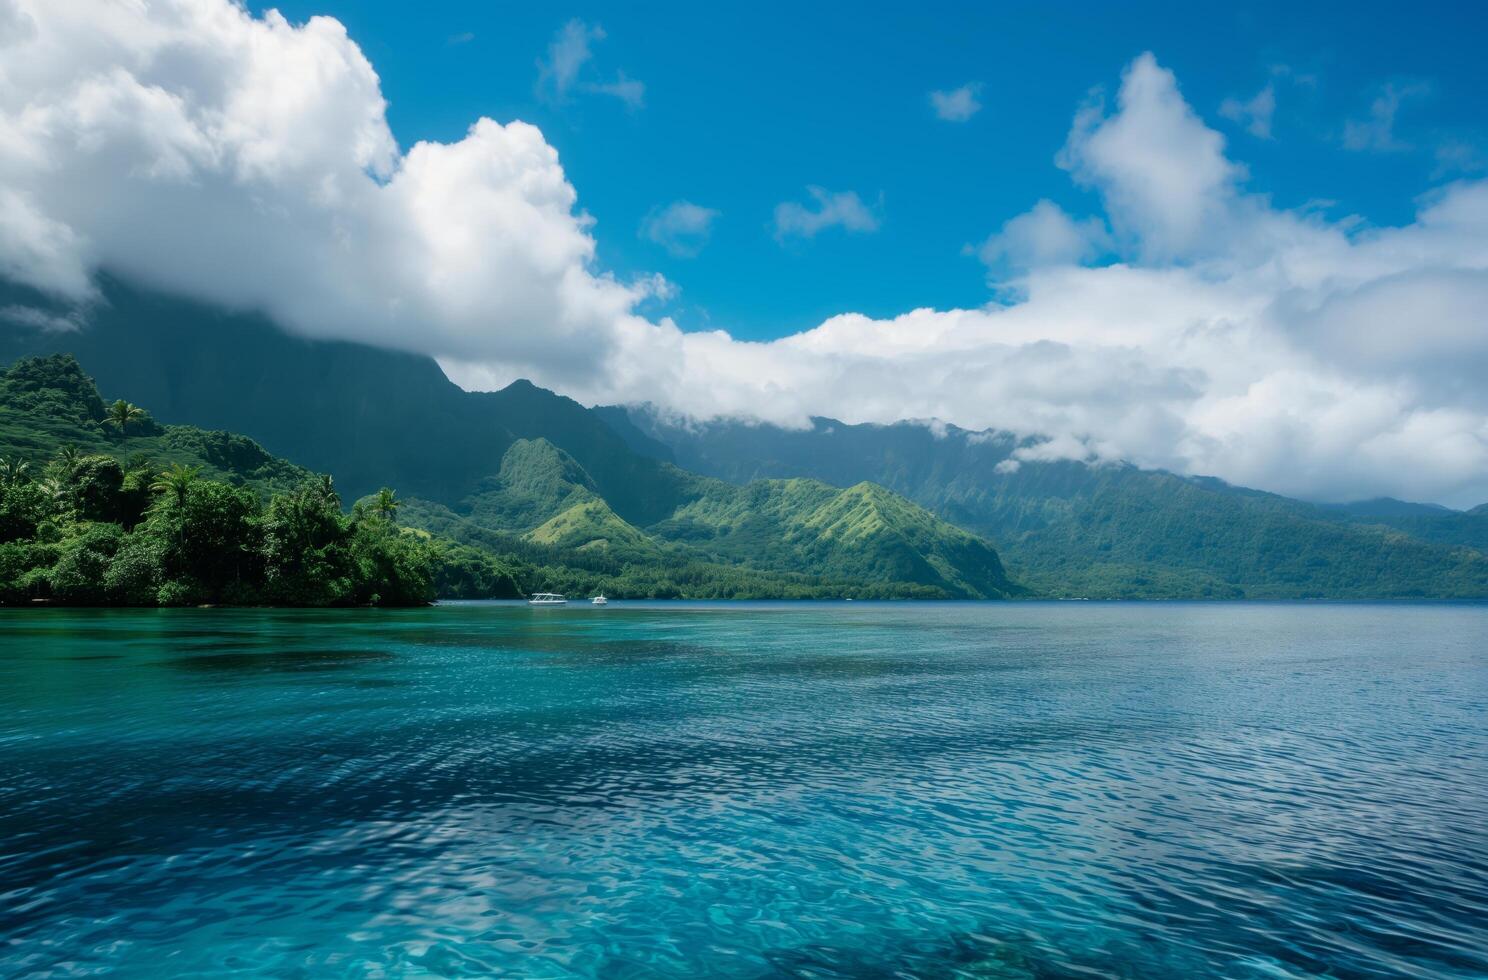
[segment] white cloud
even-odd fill
[[[813,185],[807,189],[816,206],[812,207],[798,202],[783,202],[777,205],[774,212],[774,233],[777,240],[783,241],[792,237],[812,238],[821,231],[831,227],[841,227],[850,232],[872,232],[878,229],[880,222],[874,212],[863,203],[855,191],[831,192]]]
[[[983,87],[980,82],[972,82],[951,90],[929,92],[929,100],[936,115],[941,120],[953,122],[965,122],[978,113],[982,107],[979,97]]]
[[[1151,53],[1140,55],[1125,71],[1117,99],[1118,112],[1108,115],[1100,103],[1091,103],[1078,112],[1058,161],[1080,183],[1100,190],[1116,233],[1137,244],[1145,258],[1156,260],[1186,257],[1226,235],[1227,229],[1220,227],[1246,171],[1226,157],[1224,137],[1203,124],[1180,94],[1173,74],[1159,65]]]
[[[640,227],[640,237],[662,246],[673,256],[687,258],[696,256],[706,244],[711,234],[711,227],[720,212],[680,199],[662,208],[653,209],[643,220]]]
[[[1398,85],[1391,83],[1383,86],[1372,102],[1367,118],[1346,121],[1343,133],[1343,144],[1346,149],[1357,151],[1370,150],[1387,152],[1410,149],[1409,144],[1398,139],[1395,134],[1396,117],[1403,102],[1408,99],[1424,95],[1430,91],[1429,86],[1422,83]]]
[[[1011,271],[1058,264],[1078,264],[1098,255],[1111,244],[1104,225],[1097,217],[1077,221],[1051,201],[1043,199],[1027,212],[1012,218],[974,250],[977,256],[996,277]]]
[[[1128,67],[1113,110],[1082,110],[1061,159],[1105,204],[1115,261],[1095,268],[1075,264],[1080,258],[1078,221],[1041,204],[1005,228],[1000,247],[1030,258],[999,295],[1019,298],[974,309],[918,309],[882,321],[849,312],[776,342],[739,342],[723,332],[687,333],[636,311],[667,286],[655,277],[624,284],[595,267],[593,228],[544,135],[529,124],[478,119],[460,141],[397,147],[375,71],[338,22],[317,18],[299,26],[219,0],[23,2],[0,67],[0,271],[87,309],[98,271],[238,309],[259,309],[303,335],[360,340],[434,355],[464,385],[494,386],[524,375],[587,402],[650,401],[700,417],[727,415],[802,425],[813,413],[862,422],[924,417],[1048,438],[1037,451],[1204,473],[1283,492],[1331,498],[1387,494],[1466,505],[1488,500],[1488,412],[1480,382],[1488,363],[1480,317],[1488,296],[1488,180],[1455,183],[1421,201],[1413,221],[1389,229],[1277,209],[1242,187],[1243,170],[1183,100],[1171,75],[1146,55]],[[877,227],[871,210],[820,190],[812,208],[786,209],[784,226],[804,235],[835,222]]]
[[[622,70],[613,82],[582,81],[583,69],[593,60],[592,44],[607,37],[602,26],[573,18],[558,31],[549,45],[547,58],[538,61],[539,76],[534,90],[539,99],[555,104],[566,103],[574,90],[617,97],[631,109],[642,107],[646,88],[642,82],[628,77]]]
[[[1261,139],[1269,139],[1273,138],[1272,123],[1276,105],[1275,84],[1268,84],[1250,99],[1242,101],[1235,98],[1227,98],[1220,104],[1219,111],[1221,116],[1244,126],[1247,132]]]

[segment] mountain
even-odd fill
[[[290,490],[312,475],[309,471],[272,455],[253,440],[237,434],[179,425],[161,425],[146,414],[122,431],[106,421],[106,407],[95,386],[75,359],[67,355],[18,361],[0,373],[0,457],[24,462],[37,474],[60,446],[74,446],[82,456],[98,455],[146,461],[157,467],[174,463],[200,467],[202,477],[267,492]]]
[[[453,508],[416,498],[402,503],[404,522],[427,538],[432,533],[461,543],[431,540],[424,546],[396,544],[429,568],[423,575],[448,595],[512,595],[520,581],[529,592],[559,580],[618,595],[733,596],[998,597],[1014,590],[989,546],[880,488],[842,490],[804,481],[765,515],[754,515],[740,501],[757,491],[686,473],[664,462],[635,468],[654,471],[700,514],[708,514],[710,547],[682,540],[676,511],[653,530],[642,530],[621,517],[599,493],[599,484],[575,458],[542,438],[518,440],[508,447],[497,468]],[[150,506],[149,484],[167,463],[196,466],[242,509],[242,567],[264,570],[266,550],[283,550],[283,516],[325,506],[334,496],[309,471],[274,457],[247,437],[177,425],[162,426],[139,409],[123,430],[110,422],[96,386],[70,354],[18,360],[0,376],[0,540],[31,562],[22,570],[36,587],[0,582],[0,595],[12,601],[42,589],[34,563],[56,559],[46,526],[72,529],[89,542],[91,521],[119,525],[100,539],[110,550],[91,560],[103,570],[132,528],[160,510]],[[361,527],[359,540],[369,548],[392,538],[370,534],[358,514],[375,514],[383,504],[371,497],[361,502],[345,532]],[[740,524],[780,544],[762,553],[730,545]],[[254,586],[251,596],[281,595],[267,578]],[[48,499],[70,501],[52,518],[45,514]],[[288,496],[261,510],[262,499],[276,492]],[[871,514],[857,513],[862,500],[872,500]],[[70,593],[41,590],[43,597],[64,598]]]
[[[867,483],[842,490],[814,480],[756,481],[742,487],[661,465],[681,504],[666,519],[641,527],[627,521],[608,504],[589,473],[575,458],[545,439],[516,441],[504,455],[498,471],[453,507],[421,508],[414,519],[433,530],[467,536],[484,531],[514,536],[527,545],[563,549],[620,565],[689,564],[750,569],[761,573],[806,574],[860,593],[876,584],[899,583],[918,587],[904,595],[998,597],[1021,591],[1007,578],[997,554],[986,542],[939,519],[896,494]]]
[[[1337,505],[1325,505],[1324,509],[1342,520],[1391,528],[1419,539],[1445,545],[1467,547],[1488,553],[1488,503],[1463,512],[1435,505],[1412,503],[1386,498]]]
[[[606,408],[597,410],[639,451],[656,452],[685,468],[738,483],[763,478],[812,477],[841,487],[871,480],[996,543],[1013,577],[1038,590],[1056,595],[1135,598],[1488,597],[1488,563],[1480,534],[1488,513],[1460,514],[1420,505],[1360,507],[1355,514],[1204,479],[1117,465],[1013,458],[1023,442],[1003,433],[977,433],[942,424],[851,425],[820,417],[801,430],[741,422],[676,423],[644,408]]]
[[[0,331],[0,354],[75,351],[110,398],[122,395],[149,406],[161,420],[247,433],[275,455],[335,476],[350,496],[391,484],[410,504],[409,514],[467,540],[524,550],[538,566],[601,576],[644,575],[645,588],[692,590],[727,573],[745,594],[770,594],[766,580],[815,594],[848,581],[877,588],[890,580],[939,594],[1003,594],[1010,579],[1049,595],[1105,597],[1359,597],[1488,595],[1481,550],[1484,514],[1344,512],[1208,480],[1118,465],[1012,459],[1030,441],[936,424],[848,425],[821,418],[803,430],[735,423],[671,425],[642,409],[593,409],[522,381],[497,392],[465,393],[426,358],[357,345],[292,338],[258,315],[230,313],[105,282],[105,300],[82,329],[64,332]],[[866,482],[889,490],[940,519],[886,502],[857,487]],[[997,566],[956,536],[965,532],[996,545]],[[697,572],[684,589],[677,577],[685,566]],[[0,301],[37,302],[34,296],[0,296]],[[567,457],[554,464],[543,444]]]
[[[286,334],[261,316],[229,312],[105,281],[103,301],[90,312],[87,327],[65,332],[0,327],[0,364],[22,356],[66,352],[78,357],[107,398],[124,397],[148,407],[160,420],[248,434],[274,454],[334,476],[350,498],[390,485],[404,494],[451,504],[461,499],[497,470],[507,449],[519,439],[545,438],[579,460],[606,501],[628,521],[644,524],[662,519],[676,509],[678,485],[652,457],[635,451],[611,427],[576,402],[522,381],[498,392],[470,393],[451,383],[432,359],[355,344],[307,340]],[[40,302],[13,289],[0,291],[0,304]]]
[[[386,517],[392,505],[356,508],[347,516],[332,482],[270,454],[246,436],[177,425],[161,426],[140,408],[121,401],[107,409],[94,384],[70,354],[20,360],[0,372],[0,604],[135,605],[243,604],[284,606],[421,605],[436,597],[505,597],[519,595],[518,567],[488,554],[397,525]]]

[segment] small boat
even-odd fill
[[[601,606],[607,605],[608,601],[606,597],[601,593],[590,600],[592,605]]]
[[[564,595],[555,593],[536,593],[531,595],[527,601],[529,605],[538,606],[564,605],[568,602]]]

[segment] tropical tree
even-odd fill
[[[340,497],[335,488],[333,476],[329,474],[322,474],[316,485],[317,490],[323,502],[328,505],[335,505],[339,510],[340,504]]]
[[[188,490],[199,477],[202,466],[187,466],[174,462],[169,468],[159,473],[150,486],[151,492],[170,496],[178,506],[184,505]]]
[[[144,410],[123,399],[118,399],[107,408],[106,422],[117,426],[122,434],[127,430],[128,424],[141,420],[145,415]]]
[[[394,491],[389,488],[385,487],[378,491],[374,504],[374,509],[378,515],[388,522],[392,522],[401,503],[396,500]]]
[[[49,474],[38,484],[47,500],[53,508],[61,510],[70,508],[72,503],[72,494],[70,486],[55,476]]]
[[[25,483],[29,481],[29,463],[17,457],[10,458],[0,458],[0,483],[8,485]]]
[[[69,478],[82,457],[82,453],[75,444],[68,443],[58,448],[53,460],[53,464],[65,478]]]

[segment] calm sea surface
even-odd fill
[[[0,976],[377,976],[1482,977],[1488,974],[1488,605],[947,604],[641,605],[547,609],[475,602],[411,611],[0,611]]]

